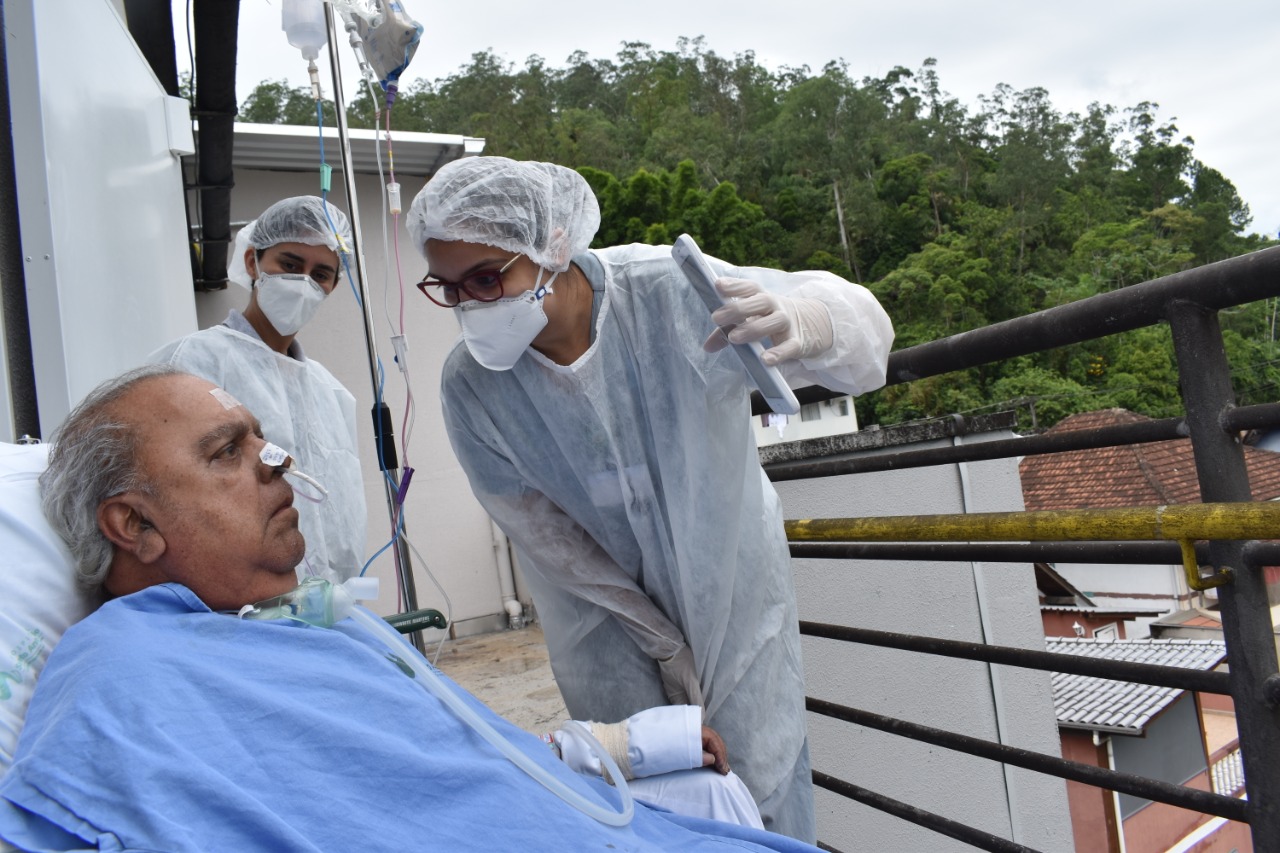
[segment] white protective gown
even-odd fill
[[[329,497],[320,505],[299,496],[293,504],[299,512],[299,527],[306,540],[306,559],[298,566],[299,579],[315,573],[339,582],[358,574],[364,563],[367,518],[361,470],[357,452],[354,396],[319,363],[305,357],[295,339],[288,355],[276,352],[261,341],[241,312],[232,310],[224,324],[196,332],[170,343],[150,355],[148,362],[168,364],[211,381],[230,392],[260,420],[265,438],[291,453],[300,468],[327,488]]]
[[[805,729],[798,618],[779,501],[760,466],[750,420],[748,379],[732,349],[708,355],[701,344],[714,327],[706,309],[671,259],[669,247],[633,245],[592,252],[603,264],[604,292],[592,345],[574,364],[561,367],[529,348],[510,372],[481,368],[460,341],[450,353],[442,375],[442,399],[450,440],[480,502],[515,544],[547,638],[554,674],[572,717],[613,722],[667,701],[655,660],[668,657],[686,641],[692,650],[705,699],[706,722],[724,737],[731,763],[757,799],[767,828],[812,842],[815,829]],[[709,259],[720,274],[749,278],[776,292],[821,299],[831,311],[836,345],[820,358],[782,366],[793,388],[816,384],[857,394],[880,387],[893,334],[890,321],[869,291],[824,272],[794,273],[734,267]]]

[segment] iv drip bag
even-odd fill
[[[385,13],[379,21],[368,21],[361,19],[356,21],[357,31],[364,44],[367,59],[384,90],[396,83],[415,54],[423,32],[423,27],[408,14],[399,0],[379,0],[379,7]]]
[[[326,45],[328,36],[322,0],[282,0],[282,27],[290,45],[300,50],[304,59],[312,61],[318,58],[320,50]]]

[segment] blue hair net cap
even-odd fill
[[[352,233],[349,219],[338,207],[316,196],[300,196],[281,200],[268,207],[261,215],[238,232],[231,255],[228,259],[228,279],[249,289],[253,282],[245,265],[244,256],[247,249],[252,248],[260,252],[280,243],[300,243],[308,245],[323,245],[337,252],[350,251]]]
[[[476,243],[524,254],[540,266],[551,271],[566,271],[571,259],[589,246],[600,224],[599,204],[586,180],[574,170],[551,163],[513,160],[494,156],[459,159],[444,165],[415,197],[406,224],[419,251],[424,253],[427,239]]]

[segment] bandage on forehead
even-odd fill
[[[226,409],[232,409],[242,405],[235,397],[224,389],[215,387],[208,392]]]

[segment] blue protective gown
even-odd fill
[[[448,435],[478,499],[515,545],[547,638],[554,674],[572,717],[613,722],[667,701],[656,664],[687,644],[693,652],[709,725],[722,733],[732,765],[754,794],[768,829],[813,841],[815,830],[803,706],[804,690],[795,600],[779,501],[760,466],[751,428],[747,376],[732,349],[706,354],[701,344],[714,327],[704,306],[672,261],[669,247],[628,246],[598,251],[577,263],[604,290],[590,348],[573,365],[559,366],[530,348],[509,372],[488,371],[474,360],[461,342],[451,351],[443,371],[442,396]],[[869,291],[828,274],[733,268],[710,258],[720,274],[752,278],[772,291],[823,300],[832,316],[836,345],[822,357],[783,368],[793,388],[816,384],[857,394],[881,386],[893,328]]]
[[[299,567],[299,579],[314,573],[338,582],[357,575],[365,562],[367,520],[364,488],[356,443],[355,400],[348,390],[322,365],[306,357],[295,339],[288,354],[280,354],[264,344],[240,311],[232,310],[224,323],[173,341],[150,355],[149,362],[168,364],[219,385],[238,399],[261,422],[265,438],[293,455],[300,469],[324,485],[330,496],[321,504],[299,499],[294,504],[299,513],[299,527],[307,542],[306,559]]]
[[[110,602],[66,633],[41,675],[12,766],[0,781],[0,838],[32,852],[78,850],[269,853],[284,851],[522,850],[535,851],[815,851],[790,839],[730,824],[677,816],[639,805],[629,828],[607,827],[567,805],[493,748],[404,672],[385,645],[350,619],[328,630],[282,621],[247,621],[209,611],[184,585],[162,584]],[[569,771],[538,738],[507,723],[446,679],[491,725],[566,784],[617,809],[618,793],[604,783]],[[402,645],[394,655],[413,653]]]

